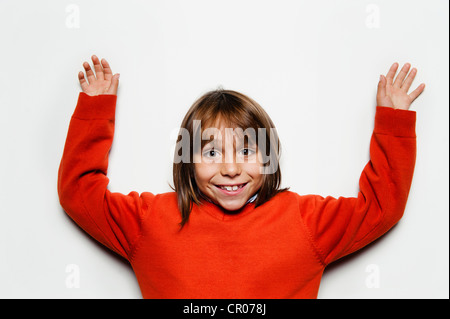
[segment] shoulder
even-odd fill
[[[263,205],[267,205],[266,204],[269,206],[275,205],[278,207],[285,207],[295,205],[299,206],[298,205],[299,198],[300,196],[296,193],[289,190],[285,190],[279,192],[275,195],[267,202]]]
[[[170,209],[177,209],[177,197],[175,192],[169,192],[156,194],[149,192],[142,192],[140,195],[144,205],[144,208],[155,211],[161,208],[165,208],[165,210]],[[135,192],[131,192],[137,195],[140,193]]]
[[[152,225],[159,225],[157,221],[161,222],[164,220],[177,224],[180,222],[180,214],[177,203],[177,196],[175,192],[168,192],[164,193],[157,193],[159,194],[146,193],[150,197],[150,201],[148,205],[148,209],[145,216],[145,220],[151,222]]]
[[[283,190],[285,191],[281,191],[274,196],[273,199],[280,200],[292,199],[296,199],[299,195],[296,193],[292,191],[288,190]]]
[[[162,193],[155,195],[154,201],[155,205],[168,205],[170,206],[175,204],[176,206],[177,204],[177,196],[176,192],[164,192],[166,193]]]
[[[333,197],[329,197],[325,198],[319,195],[309,194],[299,194],[295,192],[288,190],[280,192],[276,195],[269,201],[278,206],[286,208],[289,207],[294,210],[299,210],[303,211],[305,210],[309,210],[315,206],[318,200],[327,200]]]

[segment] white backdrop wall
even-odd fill
[[[374,122],[376,88],[380,73],[385,75],[392,62],[410,63],[419,70],[414,87],[425,81],[427,88],[411,108],[417,113],[417,163],[405,216],[397,226],[374,244],[326,268],[318,298],[448,298],[449,286],[449,194],[449,90],[449,2],[445,0],[308,0],[251,0],[67,1],[56,0],[36,1],[0,0],[1,67],[0,72],[0,191],[1,211],[0,234],[0,298],[142,298],[135,277],[127,263],[98,244],[76,226],[62,210],[57,195],[57,172],[69,124],[80,90],[76,74],[93,53],[108,60],[114,71],[121,74],[117,108],[116,130],[109,166],[110,190],[127,194],[131,191],[170,192],[172,136],[188,108],[201,94],[218,86],[243,92],[258,101],[272,117],[279,131],[283,150],[282,159],[283,185],[298,193],[356,197],[360,173],[369,159],[369,144]]]

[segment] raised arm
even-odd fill
[[[400,220],[404,212],[413,176],[416,154],[416,139],[415,130],[416,112],[408,110],[412,102],[423,92],[424,84],[408,95],[408,91],[416,73],[414,69],[405,80],[410,64],[405,65],[395,81],[394,78],[398,65],[394,64],[390,69],[386,77],[381,76],[378,86],[376,115],[374,129],[370,144],[370,160],[364,168],[359,181],[360,189],[356,198],[334,198],[330,196],[325,198],[317,195],[299,196],[299,205],[301,216],[307,230],[310,234],[313,244],[321,261],[326,265],[365,246],[385,233]]]
[[[58,193],[61,205],[69,216],[83,229],[97,240],[122,256],[129,259],[132,253],[134,245],[139,237],[142,225],[142,218],[154,196],[150,193],[139,194],[135,192],[125,195],[118,193],[111,193],[107,188],[109,181],[107,177],[108,158],[113,139],[118,80],[118,74],[113,76],[108,63],[104,60],[100,63],[97,57],[93,55],[92,59],[96,73],[95,75],[87,62],[83,63],[87,77],[87,81],[81,71],[78,77],[83,91],[79,96],[77,105],[71,119],[58,175]]]

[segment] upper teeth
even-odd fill
[[[240,185],[240,186],[235,185],[233,186],[221,186],[221,188],[226,190],[229,191],[235,191],[243,186],[244,185]]]

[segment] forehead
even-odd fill
[[[202,134],[202,138],[207,139],[222,140],[226,137],[242,138],[249,139],[256,139],[256,135],[257,129],[250,127],[243,127],[238,124],[217,120],[211,124],[207,123],[201,123],[202,127],[201,130]]]
[[[227,128],[235,128],[240,126],[244,123],[237,123],[231,119],[227,116],[227,117],[221,114],[216,114],[218,115],[207,118],[200,119],[202,127],[202,129],[212,129],[210,128],[217,129],[223,131]]]
[[[207,127],[202,130],[201,145],[202,149],[207,146],[220,148],[233,144],[233,147],[241,147],[245,145],[247,146],[249,145],[256,146],[257,139],[252,128],[244,130],[244,129],[237,127],[229,127],[226,125],[218,125],[218,127]]]

